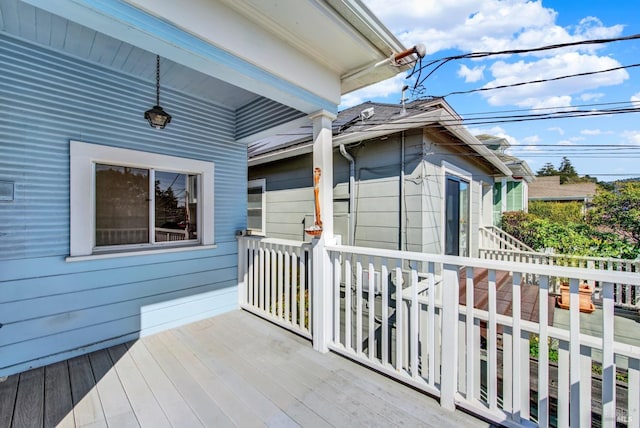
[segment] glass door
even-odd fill
[[[448,176],[446,180],[445,231],[445,255],[469,256],[469,183],[453,176]]]

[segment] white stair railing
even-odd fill
[[[531,252],[535,252],[535,250],[526,244],[496,226],[485,226],[480,228],[480,247],[486,249],[496,249],[515,250]]]

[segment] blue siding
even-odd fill
[[[230,310],[237,305],[237,246],[234,233],[246,225],[246,146],[235,142],[235,114],[233,110],[170,90],[161,90],[161,105],[174,116],[171,125],[161,132],[149,127],[142,114],[155,103],[155,84],[94,65],[0,34],[0,98],[4,110],[0,125],[0,180],[15,182],[15,201],[0,203],[0,376],[20,371]],[[145,255],[68,263],[64,259],[69,253],[69,143],[70,139],[215,162],[215,249]]]
[[[265,98],[261,98],[238,109],[236,115],[237,128],[235,137],[239,139],[256,133],[288,122],[301,117],[306,116],[306,114],[272,100]]]

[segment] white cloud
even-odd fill
[[[498,126],[496,126],[489,128],[472,128],[468,131],[474,136],[484,134],[506,139],[512,146],[519,145],[519,141],[514,137],[508,134],[503,128]]]
[[[586,138],[585,137],[581,137],[575,136],[568,139],[572,142],[577,142],[586,140]]]
[[[640,131],[636,130],[632,130],[634,131],[624,131],[622,134],[623,138],[627,140],[627,142],[633,145],[635,145],[640,146]]]
[[[402,88],[406,83],[405,76],[402,74],[392,78],[350,93],[345,95],[341,98],[340,110],[354,106],[378,97],[386,97],[396,95],[398,104],[400,104],[402,93]]]
[[[517,0],[444,0],[438,1],[416,0],[365,0],[366,5],[409,47],[418,43],[426,43],[428,54],[433,54],[441,50],[455,48],[464,51],[490,51],[527,48],[586,39],[615,37],[622,33],[623,26],[617,25],[607,27],[595,17],[586,17],[569,30],[556,24],[557,11],[543,6],[541,1]],[[603,45],[591,45],[578,48],[585,52],[592,52]]]
[[[586,102],[592,101],[596,101],[600,99],[606,95],[603,93],[585,93],[579,96],[580,100]]]
[[[569,140],[562,140],[557,142],[557,145],[562,146],[571,146],[575,145],[575,143]]]
[[[639,92],[630,97],[630,101],[634,103],[640,103],[640,92]]]
[[[534,136],[529,136],[524,138],[523,141],[523,143],[528,144],[535,144],[540,142],[540,137],[536,135],[532,135]]]
[[[541,148],[536,145],[527,145],[522,147],[523,150],[530,153],[535,153],[542,152]],[[529,164],[529,161],[528,162]]]
[[[620,84],[629,78],[627,71],[622,69],[610,72],[546,82],[530,84],[491,91],[483,93],[489,103],[496,106],[507,105],[517,105],[521,107],[540,108],[551,108],[567,106],[571,106],[571,95],[604,86],[610,86]],[[489,68],[495,79],[484,86],[485,88],[570,75],[619,67],[621,63],[609,57],[602,57],[574,52],[568,52],[551,57],[528,61],[521,60],[511,63],[504,61],[497,61]]]
[[[437,58],[440,50],[455,49],[465,52],[494,51],[531,48],[561,43],[575,42],[588,39],[609,38],[621,36],[624,25],[605,26],[596,16],[585,16],[575,25],[563,27],[557,24],[557,12],[552,8],[543,6],[542,1],[518,0],[402,0],[364,0],[365,4],[393,31],[406,46],[422,43],[426,44],[428,57]],[[480,60],[485,64],[473,66],[460,64],[457,74],[468,82],[477,82],[484,78],[484,71],[491,71],[494,79],[487,87],[620,67],[620,63],[609,57],[595,54],[607,44],[592,44],[530,53],[512,58],[505,56],[495,63],[496,56]],[[514,105],[525,108],[555,108],[569,105],[574,98],[584,101],[596,100],[604,96],[598,88],[619,84],[630,77],[624,69],[612,72],[484,92],[483,96],[493,106]],[[447,65],[435,73],[446,73]]]
[[[549,131],[556,132],[561,135],[564,135],[565,132],[563,128],[557,127],[551,127],[546,129]]]
[[[467,83],[476,82],[484,78],[484,71],[485,67],[481,66],[470,68],[463,64],[460,67],[457,73],[458,77],[463,77]]]
[[[583,135],[591,135],[589,136],[599,135],[603,134],[603,131],[599,129],[585,129],[579,132]]]

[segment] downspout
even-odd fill
[[[405,194],[404,196],[405,188],[405,133],[406,132],[402,131],[401,136],[401,148],[400,171],[399,196],[400,196],[399,207],[399,227],[398,248],[399,252],[403,250],[403,234],[405,226],[404,222],[405,202]]]
[[[346,150],[344,144],[340,144],[339,149],[341,154],[345,159],[349,161],[350,165],[349,184],[349,229],[348,231],[349,235],[349,245],[354,246],[355,244],[355,225],[354,221],[355,217],[355,159]]]

